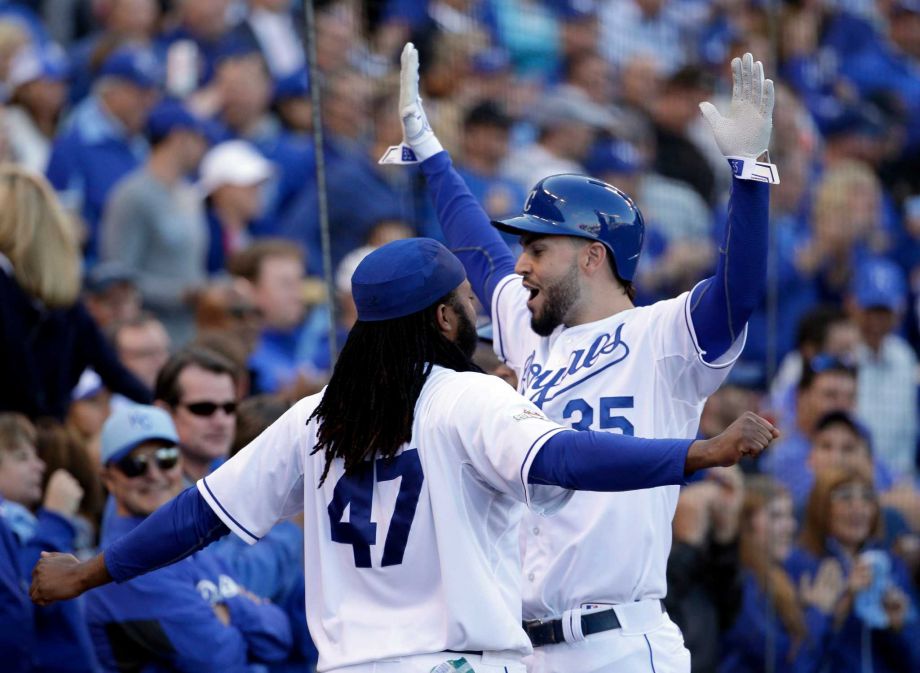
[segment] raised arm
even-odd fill
[[[698,342],[708,362],[714,362],[727,351],[742,332],[749,318],[762,299],[766,284],[766,265],[768,248],[769,192],[768,183],[778,183],[777,167],[756,160],[767,150],[771,133],[774,98],[773,81],[764,78],[762,64],[749,54],[732,62],[734,85],[730,111],[723,117],[712,104],[705,102],[700,106],[704,116],[712,127],[717,143],[731,165],[734,176],[729,204],[729,215],[715,274],[695,287],[691,299],[691,317]]]
[[[488,215],[470,191],[461,176],[454,170],[449,156],[436,137],[428,121],[418,93],[418,53],[412,43],[407,43],[401,57],[400,113],[405,137],[401,144],[390,148],[379,163],[409,164],[420,162],[431,200],[434,204],[448,247],[462,262],[474,291],[485,309],[490,312],[492,295],[498,282],[514,272],[515,261],[511,251],[491,224]]]

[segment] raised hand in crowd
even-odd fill
[[[825,614],[831,614],[846,590],[846,584],[843,571],[837,559],[825,559],[819,566],[813,577],[806,573],[800,578],[799,587],[800,598],[805,605],[813,607]]]
[[[69,519],[76,514],[82,501],[84,492],[78,481],[70,473],[63,469],[57,469],[51,476],[46,487],[43,503],[43,508]]]

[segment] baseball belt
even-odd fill
[[[525,620],[522,625],[532,643],[533,647],[538,647],[566,642],[564,637],[563,622],[562,618],[543,620],[539,619]],[[618,617],[613,609],[591,612],[580,616],[582,632],[585,636],[615,629],[622,628]],[[665,612],[664,602],[660,600],[662,612]]]

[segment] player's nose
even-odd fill
[[[520,256],[519,256],[515,265],[515,273],[525,277],[532,271],[532,266],[529,257],[526,252],[522,252]]]

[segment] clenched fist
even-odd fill
[[[757,457],[780,433],[769,421],[752,412],[745,412],[724,431],[712,439],[694,442],[688,453],[686,468],[688,474],[697,470],[712,467],[723,467],[736,464],[745,456]]]
[[[30,592],[31,600],[39,605],[48,605],[55,602],[73,598],[92,588],[112,581],[104,564],[102,554],[86,562],[81,562],[71,554],[43,552],[33,571]]]

